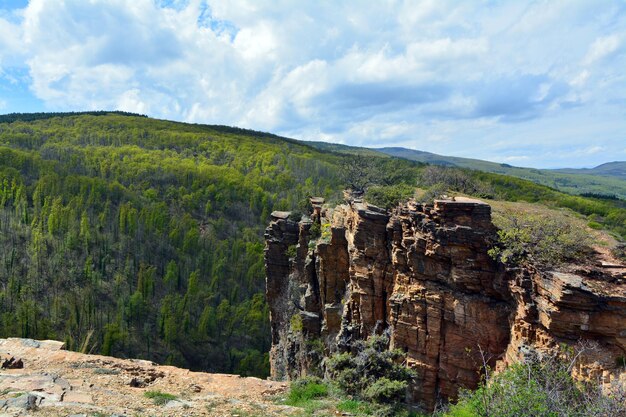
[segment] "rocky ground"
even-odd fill
[[[170,366],[159,366],[149,361],[116,359],[111,357],[84,354],[63,350],[61,342],[11,338],[0,340],[0,354],[2,362],[8,364],[11,357],[17,369],[0,369],[0,416],[130,416],[288,416],[297,414],[298,409],[276,404],[276,399],[287,390],[287,384],[253,378],[245,378],[233,375],[194,372]],[[145,392],[156,392],[173,395],[174,399],[156,394],[158,398],[148,398]],[[23,367],[18,363],[21,358]]]

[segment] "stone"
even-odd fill
[[[347,204],[322,211],[320,224],[331,224],[330,238],[314,239],[309,233],[310,225],[296,224],[285,216],[274,216],[265,234],[266,295],[270,311],[272,345],[270,353],[271,377],[275,379],[295,379],[310,375],[323,376],[324,355],[349,348],[354,342],[386,329],[390,332],[391,345],[407,353],[406,363],[419,375],[410,390],[411,402],[432,410],[439,399],[455,399],[461,388],[475,388],[480,381],[481,351],[485,354],[491,367],[500,368],[525,356],[524,352],[539,351],[556,352],[560,343],[574,344],[581,340],[595,340],[599,345],[598,354],[583,357],[576,371],[581,377],[609,381],[626,380],[626,373],[616,365],[626,348],[626,284],[607,275],[611,268],[598,266],[587,271],[563,272],[528,269],[508,269],[491,258],[487,252],[498,235],[491,221],[491,206],[478,200],[456,197],[425,205],[409,202],[389,212],[351,198]],[[291,260],[286,254],[287,247],[297,244],[297,256]]]
[[[28,393],[19,396],[15,398],[11,398],[7,400],[6,407],[10,409],[21,409],[29,411],[31,410],[35,410],[39,404],[41,398],[32,394]]]
[[[82,392],[72,391],[67,391],[62,398],[63,402],[73,403],[92,404],[93,402],[93,398],[90,394]]]
[[[5,359],[2,364],[1,367],[3,369],[22,369],[24,366],[22,359],[15,359],[14,357],[10,357],[12,358]]]
[[[129,385],[130,386],[134,388],[142,388],[146,386],[147,384],[145,380],[141,378],[140,378],[135,377],[130,380]]]
[[[65,349],[65,343],[60,341],[52,340],[41,340],[43,341],[39,341],[39,343],[40,347],[46,349],[54,351],[62,350]]]
[[[274,211],[271,213],[271,217],[275,219],[286,219],[290,216],[291,212],[287,211]]]

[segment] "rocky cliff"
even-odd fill
[[[601,378],[603,382],[626,381],[626,374],[620,365],[626,355],[626,287],[623,269],[573,266],[562,271],[510,270],[490,258],[488,251],[497,233],[492,223],[490,206],[479,201],[458,198],[454,201],[436,200],[433,205],[405,204],[390,213],[358,201],[331,209],[317,209],[312,217],[298,222],[290,219],[289,213],[273,213],[273,219],[266,232],[266,263],[267,297],[271,313],[272,345],[270,355],[272,378],[293,379],[310,374],[323,374],[323,359],[334,352],[349,350],[353,342],[386,330],[390,333],[392,347],[401,349],[407,353],[407,365],[415,370],[418,376],[410,391],[410,401],[431,409],[438,400],[454,398],[460,387],[474,388],[478,383],[484,358],[491,366],[503,366],[531,351],[556,351],[560,344],[574,345],[592,339],[596,348],[583,355],[574,372],[585,378]]]

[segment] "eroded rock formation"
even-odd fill
[[[572,268],[567,272],[508,269],[491,259],[487,252],[496,236],[489,205],[474,200],[458,199],[454,201],[435,201],[434,205],[405,204],[390,213],[359,201],[320,211],[313,220],[293,221],[284,213],[276,213],[266,232],[267,299],[270,306],[272,334],[271,365],[273,379],[291,379],[323,372],[323,358],[337,351],[349,350],[354,341],[386,330],[390,332],[392,346],[407,352],[407,364],[417,372],[418,377],[411,390],[411,401],[432,409],[437,400],[455,398],[460,387],[473,388],[479,383],[483,358],[492,366],[500,366],[520,358],[528,351],[556,350],[560,343],[573,345],[584,339],[594,340],[599,347],[580,361],[576,373],[587,378],[601,377],[607,383],[620,378],[626,383],[626,375],[618,364],[626,355],[626,287],[622,270],[606,271],[596,267]]]

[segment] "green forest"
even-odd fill
[[[309,194],[338,198],[341,190],[340,157],[268,134],[227,127],[189,125],[120,114],[93,113],[61,115],[12,115],[0,123],[0,284],[0,337],[12,336],[64,340],[70,349],[128,357],[139,357],[196,369],[263,376],[267,374],[270,334],[267,308],[264,297],[263,232],[272,211],[296,208]],[[414,164],[407,162],[400,165],[413,170]]]
[[[0,115],[0,337],[22,337],[64,340],[69,349],[125,357],[138,357],[198,370],[267,376],[270,339],[268,312],[264,296],[263,233],[273,210],[297,210],[310,195],[319,195],[337,203],[347,182],[344,169],[355,164],[354,156],[318,150],[300,142],[264,133],[230,127],[183,124],[122,113],[95,112],[83,114]],[[467,171],[472,178],[489,184],[493,193],[486,197],[529,201],[570,208],[618,234],[626,235],[626,213],[622,201],[572,196],[519,179]],[[364,166],[370,173],[364,186],[376,184],[380,187],[414,186],[425,165],[406,160],[371,156]]]

